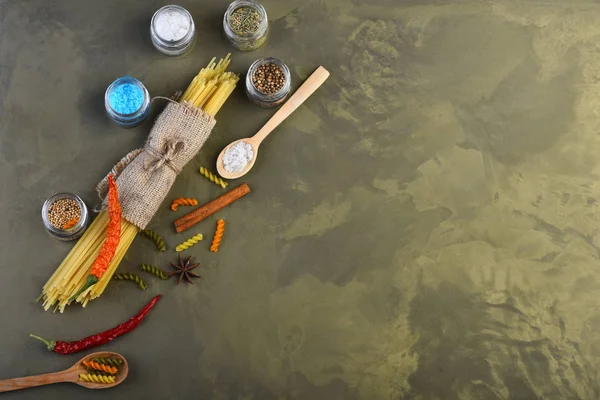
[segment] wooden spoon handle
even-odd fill
[[[0,392],[6,392],[21,389],[57,383],[60,382],[73,382],[77,379],[75,371],[69,369],[64,371],[39,375],[3,380],[0,381]]]
[[[254,136],[257,144],[258,144],[295,110],[311,95],[320,87],[329,76],[329,72],[323,67],[319,66],[311,75],[296,91],[274,115],[269,120]]]

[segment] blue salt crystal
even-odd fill
[[[109,95],[109,103],[113,110],[121,114],[132,114],[138,111],[144,103],[144,90],[134,83],[123,82],[115,86]]]

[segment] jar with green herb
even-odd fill
[[[224,15],[223,24],[225,35],[236,48],[243,51],[249,51],[254,50],[262,46],[266,41],[269,29],[267,15],[263,6],[254,0],[235,0],[228,7]]]

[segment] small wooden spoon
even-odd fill
[[[217,161],[217,171],[224,179],[236,179],[246,174],[253,166],[257,157],[259,147],[263,140],[282,122],[306,100],[311,95],[319,88],[330,75],[328,71],[320,65],[311,75],[284,104],[269,120],[253,137],[240,139],[233,142],[226,146],[219,155]],[[232,146],[240,142],[244,142],[251,145],[254,153],[253,158],[248,162],[243,170],[239,172],[229,172],[224,168],[223,157],[226,151]]]
[[[123,382],[128,374],[128,364],[126,360],[122,355],[112,352],[96,352],[84,357],[71,367],[63,371],[33,376],[9,379],[0,381],[0,392],[5,392],[32,387],[47,385],[62,382],[68,382],[75,383],[89,389],[104,389],[113,387]],[[79,381],[79,374],[88,374],[87,368],[82,363],[93,358],[118,358],[124,361],[119,367],[119,370],[114,383],[107,384]]]

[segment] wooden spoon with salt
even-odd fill
[[[224,179],[236,179],[241,177],[247,173],[253,166],[257,157],[259,147],[263,140],[282,122],[319,88],[330,75],[328,71],[320,65],[286,102],[254,136],[237,140],[231,143],[222,150],[217,159],[217,171]],[[231,172],[226,170],[224,165],[223,158],[228,149],[241,142],[244,142],[251,146],[254,155],[240,172]]]
[[[33,376],[9,379],[0,381],[0,392],[6,392],[21,389],[63,382],[67,382],[74,383],[89,389],[105,389],[113,387],[123,382],[128,374],[128,364],[126,360],[122,355],[112,352],[96,352],[84,357],[71,367],[63,371]],[[79,381],[79,374],[88,374],[87,368],[83,365],[83,361],[89,361],[93,358],[118,358],[124,362],[118,368],[118,373],[115,377],[115,383],[98,383]]]

